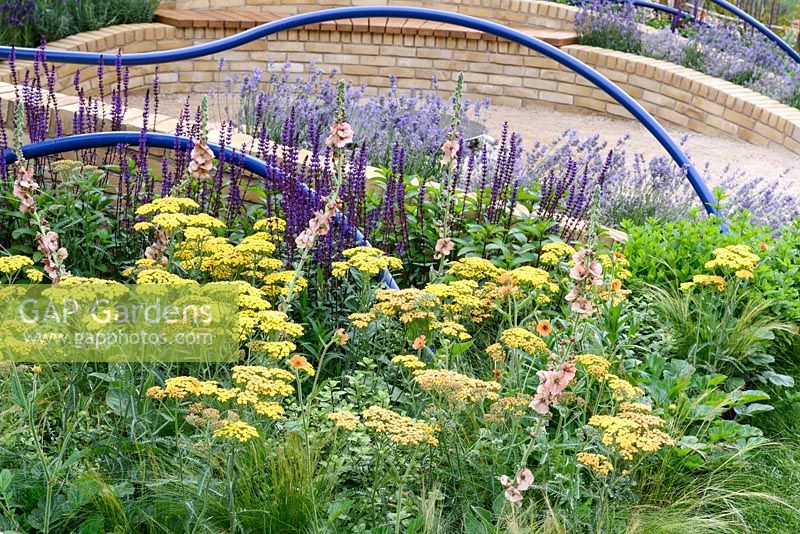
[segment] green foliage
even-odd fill
[[[712,251],[717,248],[740,243],[748,244],[756,250],[760,242],[768,242],[770,238],[768,229],[753,227],[745,217],[726,222],[730,232],[724,234],[721,230],[722,221],[716,217],[695,218],[673,222],[664,222],[649,220],[639,226],[624,222],[624,229],[628,234],[628,240],[625,247],[625,253],[630,263],[630,270],[635,278],[660,287],[676,287],[679,283],[687,281],[695,274],[703,272],[705,263],[712,258]]]

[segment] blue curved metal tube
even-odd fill
[[[123,65],[146,65],[187,60],[222,52],[279,32],[311,24],[346,19],[377,17],[386,17],[418,19],[452,24],[484,32],[519,44],[550,58],[587,79],[610,96],[634,116],[659,142],[678,165],[686,169],[688,179],[709,214],[718,214],[715,204],[715,199],[703,178],[681,148],[666,131],[640,104],[607,78],[586,64],[553,46],[521,32],[493,22],[457,13],[424,8],[388,6],[352,7],[330,9],[302,14],[274,21],[213,42],[172,50],[120,55],[119,62]],[[60,51],[47,51],[47,59],[56,62],[88,64],[98,64],[101,54],[82,52]],[[18,49],[15,56],[20,59],[34,59],[40,52],[36,49]],[[0,58],[8,57],[11,52],[10,47],[0,47]]]
[[[622,3],[628,2],[637,7],[647,8],[652,10],[666,13],[670,15],[676,16],[689,19],[695,19],[692,14],[671,6],[645,0],[614,0],[615,2]],[[572,5],[580,7],[587,2],[584,0],[580,0],[570,3]]]
[[[131,131],[127,132],[99,132],[63,137],[29,144],[21,148],[22,155],[28,160],[66,152],[95,148],[113,147],[121,145],[134,146],[139,144],[141,136],[140,132]],[[216,144],[208,143],[209,147],[218,159],[222,154],[226,162],[240,167],[265,179],[268,175],[281,177],[283,173],[280,169],[268,166],[266,162],[249,154],[244,154],[229,148],[222,149]],[[157,148],[190,150],[193,145],[193,139],[167,134],[150,132],[146,134],[146,146]],[[388,271],[382,271],[376,278],[392,289],[400,289]],[[356,243],[361,246],[370,246],[364,235],[356,228],[354,233]],[[15,162],[17,157],[13,150],[8,149],[2,154],[8,164]],[[300,186],[312,194],[317,194],[302,182]],[[337,216],[344,225],[349,224],[343,214]]]

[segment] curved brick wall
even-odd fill
[[[227,61],[226,74],[251,72],[254,67],[265,67],[266,57],[280,63],[289,60],[305,69],[312,60],[321,68],[336,68],[348,78],[375,88],[388,87],[388,74],[395,74],[401,87],[426,85],[431,76],[440,78],[442,91],[452,91],[458,71],[464,71],[469,97],[489,96],[497,104],[521,107],[543,104],[559,110],[596,112],[629,118],[627,112],[583,79],[552,62],[513,43],[489,39],[478,32],[467,31],[425,35],[403,33],[384,19],[384,27],[360,26],[291,30],[223,54]],[[735,137],[758,145],[779,144],[800,155],[800,111],[744,88],[673,64],[598,48],[572,45],[561,48],[610,77],[664,123],[711,135]],[[75,36],[51,45],[59,48],[113,52],[120,47],[129,52],[174,48],[219,38],[239,31],[225,28],[176,28],[161,24],[118,26]],[[217,71],[217,57],[161,66],[160,80],[163,91],[204,93],[216,85],[220,77]],[[131,89],[144,88],[152,81],[153,67],[135,67],[131,74]],[[57,90],[70,94],[74,67],[62,64],[59,68]],[[82,68],[82,79],[91,87],[96,87],[96,68]],[[129,124],[136,125],[136,110],[129,111]],[[113,83],[113,72],[107,72],[105,84]],[[114,64],[110,56],[106,64]],[[69,104],[62,111],[69,112]]]

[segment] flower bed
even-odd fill
[[[267,86],[245,80],[215,137],[226,147],[259,154],[266,164],[262,180],[210,152],[209,104],[184,109],[174,127],[192,140],[191,148],[157,156],[145,146],[79,151],[70,160],[44,159],[0,165],[3,181],[0,327],[6,359],[0,366],[2,444],[0,448],[0,521],[3,529],[18,531],[433,532],[513,532],[538,530],[580,532],[796,530],[798,445],[788,435],[800,426],[793,403],[800,307],[798,202],[791,197],[749,183],[720,196],[729,231],[715,218],[701,217],[681,170],[662,157],[648,162],[569,132],[555,143],[524,152],[519,137],[506,129],[497,141],[469,141],[464,77],[445,100],[432,90],[364,97],[359,88],[320,73],[310,82],[275,73]],[[4,142],[12,148],[47,136],[55,116],[33,73],[18,89]],[[121,67],[102,104],[81,94],[71,117],[77,132],[98,129],[101,105],[111,109],[106,128],[121,129],[129,100]],[[158,125],[158,80],[140,107],[143,132]],[[624,225],[627,242],[608,240],[603,224]],[[360,228],[375,247],[358,246],[355,229]],[[386,271],[399,281],[401,290],[385,287]],[[189,343],[217,335],[219,343]],[[778,463],[788,475],[770,476]]]

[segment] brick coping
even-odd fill
[[[307,30],[410,35],[445,37],[479,40],[498,41],[497,36],[452,24],[410,19],[381,17],[380,18],[347,19],[306,25],[301,28]],[[157,22],[180,28],[208,28],[247,29],[283,18],[285,14],[246,8],[214,10],[181,9],[158,7],[155,18]],[[524,26],[509,26],[558,47],[577,43],[577,34],[573,31],[559,30],[544,28],[532,28]]]

